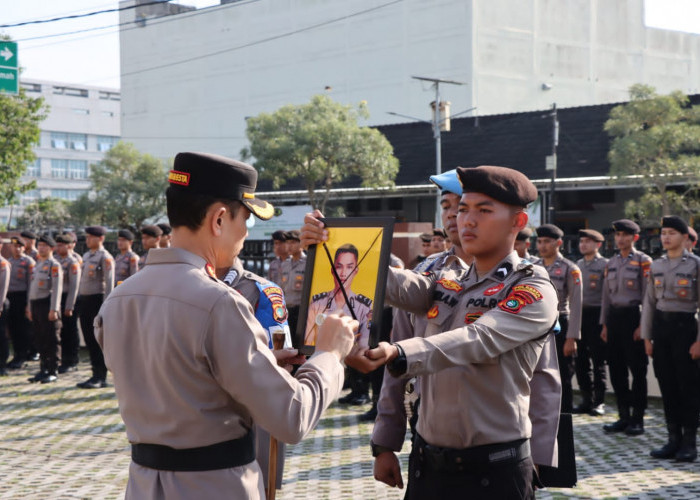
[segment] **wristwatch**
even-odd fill
[[[377,446],[374,442],[370,441],[371,450],[372,456],[376,458],[379,455],[386,452],[393,452],[395,451],[390,448],[378,445]]]
[[[392,376],[397,377],[401,376],[405,374],[407,370],[407,360],[404,349],[400,345],[396,343],[392,343],[391,345],[396,347],[398,351],[398,356],[391,361],[387,365],[387,369]]]

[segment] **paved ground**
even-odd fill
[[[0,498],[17,499],[105,499],[122,497],[126,482],[129,452],[113,389],[79,390],[74,385],[88,376],[87,364],[79,372],[64,376],[55,384],[37,385],[26,382],[38,363],[33,363],[30,367],[0,378]],[[661,443],[664,437],[662,412],[655,406],[645,420],[647,434],[633,438],[603,434],[601,425],[614,419],[613,414],[603,417],[575,416],[575,427],[579,483],[575,489],[541,491],[537,497],[545,499],[578,498],[700,499],[700,463],[678,465],[670,461],[656,461],[648,457],[648,449]],[[372,425],[359,423],[357,416],[368,407],[344,408],[334,405],[325,415],[317,429],[299,445],[288,447],[283,490],[277,493],[280,499],[334,498],[365,499],[401,499],[403,493],[376,482],[372,477],[372,459],[367,445]],[[404,476],[407,469],[405,452],[402,456]]]

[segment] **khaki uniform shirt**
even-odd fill
[[[655,310],[667,312],[683,312],[696,314],[700,305],[700,281],[699,276],[700,258],[684,250],[683,255],[675,259],[670,259],[665,255],[653,261],[646,290],[642,309],[641,330],[642,338],[651,340],[653,337],[652,332],[654,314]],[[700,340],[700,323],[696,340]]]
[[[4,308],[4,303],[6,299],[9,288],[11,269],[11,265],[8,260],[1,256],[0,257],[0,313],[2,313]]]
[[[386,299],[393,305],[426,317],[427,326],[423,337],[416,337],[399,342],[407,357],[407,371],[404,377],[421,375],[421,401],[417,430],[429,444],[442,447],[463,448],[511,441],[531,437],[530,404],[530,382],[544,346],[557,319],[557,294],[544,269],[523,261],[513,252],[484,276],[477,277],[473,266],[467,273],[445,270],[426,276],[409,271],[389,269]]]
[[[81,255],[73,250],[71,250],[70,253],[70,255],[74,257],[78,262],[81,268],[82,268],[83,263],[83,259]]]
[[[267,276],[269,280],[277,284],[281,284],[281,268],[283,261],[278,257],[276,257],[270,261]]]
[[[39,258],[38,250],[35,248],[31,249],[33,250],[28,251],[27,252],[25,248],[25,254],[30,257],[35,261],[37,261]]]
[[[103,351],[106,365],[113,374],[120,412],[129,442],[159,444],[181,449],[206,446],[242,437],[257,423],[281,441],[296,443],[315,426],[324,411],[337,397],[342,387],[343,367],[334,354],[317,350],[293,377],[278,365],[267,344],[267,336],[253,315],[252,307],[243,297],[207,272],[205,259],[178,248],[150,250],[146,267],[114,290],[105,301],[95,321],[95,336]],[[265,498],[259,465],[255,461],[250,464],[221,470],[198,472],[161,471],[131,464],[126,498],[151,498],[213,499],[228,498]]]
[[[35,261],[30,257],[24,255],[17,259],[12,257],[8,260],[11,265],[11,274],[8,292],[27,292],[29,289],[31,278],[35,265]]]
[[[282,263],[280,273],[281,279],[279,283],[283,290],[288,307],[296,307],[301,305],[301,295],[303,287],[303,282],[307,256],[303,253],[299,260],[294,261],[291,256]]]
[[[581,271],[582,293],[582,307],[601,307],[603,288],[603,281],[605,270],[608,260],[597,253],[589,262],[584,258],[578,259],[577,265]]]
[[[50,297],[50,310],[55,311],[60,311],[61,307],[61,300],[63,281],[63,273],[61,264],[52,256],[45,259],[40,259],[35,266],[29,292],[29,300],[38,300],[45,299]]]
[[[642,304],[652,260],[649,256],[633,248],[628,257],[623,258],[618,251],[607,263],[605,270],[600,322],[603,326],[607,320],[607,316],[610,306],[617,307],[634,307]]]
[[[139,269],[139,256],[131,250],[130,250],[125,253],[120,252],[114,259],[115,275],[116,285],[120,284],[129,277],[135,274]]]
[[[554,261],[551,265],[546,266],[543,259],[539,259],[534,263],[541,266],[547,270],[551,281],[557,290],[559,315],[569,315],[568,328],[566,334],[566,338],[581,339],[581,311],[582,297],[581,272],[578,266],[571,261],[558,254]]]
[[[304,345],[315,345],[316,336],[318,328],[316,324],[316,319],[319,314],[326,313],[331,313],[338,309],[337,303],[344,300],[342,293],[339,289],[337,292],[331,291],[314,295],[308,308],[305,339]],[[360,294],[356,294],[350,289],[346,289],[349,303],[352,306],[355,316],[359,323],[359,328],[357,334],[357,342],[360,346],[368,347],[372,316],[372,300]],[[348,303],[344,303],[342,310],[346,315],[351,315]]]
[[[111,254],[103,248],[93,251],[89,251],[84,254],[79,290],[79,295],[89,295],[104,294],[105,298],[111,293],[114,287],[114,260]]]
[[[81,268],[80,264],[73,254],[69,253],[65,257],[61,257],[55,254],[55,257],[61,265],[64,279],[63,284],[63,293],[66,294],[66,302],[64,308],[67,310],[74,310],[76,299],[77,299],[81,272]]]

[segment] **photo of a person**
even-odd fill
[[[314,345],[318,328],[318,324],[322,321],[323,315],[341,309],[344,313],[355,317],[360,324],[357,336],[357,341],[360,346],[369,347],[369,335],[372,318],[372,299],[362,294],[355,293],[352,289],[352,283],[359,270],[359,251],[353,244],[346,243],[336,249],[333,261],[333,276],[334,286],[332,290],[316,294],[311,297],[308,310],[304,345]]]

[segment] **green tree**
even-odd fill
[[[91,193],[76,200],[71,207],[71,212],[74,218],[84,224],[99,223],[115,227],[141,226],[146,219],[160,216],[165,213],[165,191],[167,184],[164,164],[159,160],[147,154],[142,154],[130,143],[120,142],[107,152],[100,162],[91,166],[90,178],[93,188]]]
[[[70,222],[71,216],[69,208],[70,204],[64,200],[53,198],[42,198],[26,206],[22,214],[17,219],[17,226],[37,231],[41,231],[48,228],[52,228],[62,230],[66,224]]]
[[[262,178],[271,179],[274,188],[278,189],[290,180],[300,179],[307,189],[311,205],[323,211],[330,195],[330,188],[351,176],[359,176],[363,187],[376,187],[393,186],[398,169],[398,161],[393,155],[393,147],[378,130],[360,126],[357,119],[369,117],[365,102],[355,107],[339,104],[324,95],[315,95],[308,104],[285,106],[270,114],[264,113],[248,119],[246,133],[251,147],[242,149],[241,154],[244,159],[254,159]]]
[[[630,88],[630,103],[614,107],[604,128],[613,139],[608,156],[611,167],[610,173],[625,182],[629,182],[629,175],[645,189],[641,197],[626,203],[625,212],[627,216],[644,220],[658,219],[662,215],[675,214],[689,218],[700,209],[697,197],[700,180],[700,106],[690,106],[687,96],[678,91],[667,95],[658,95],[653,87],[638,84]]]

